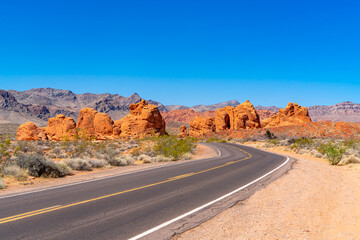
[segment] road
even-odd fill
[[[225,195],[259,178],[284,164],[286,158],[251,148],[234,144],[212,143],[208,145],[217,148],[220,156],[215,158],[185,162],[180,164],[173,164],[158,168],[126,174],[105,179],[36,192],[0,198],[0,239],[127,239],[136,236],[179,216]]]

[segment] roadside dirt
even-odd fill
[[[292,170],[266,187],[258,191],[248,199],[239,203],[197,227],[182,234],[174,237],[174,239],[325,239],[360,239],[360,170],[330,165],[323,160],[292,153],[285,154],[297,158]],[[285,153],[279,151],[273,151],[277,153]]]
[[[0,197],[3,196],[10,195],[27,191],[31,191],[41,189],[59,186],[72,183],[86,181],[101,178],[107,177],[120,174],[132,172],[145,169],[153,168],[165,165],[174,164],[181,162],[190,161],[188,160],[181,160],[174,162],[166,162],[145,164],[143,163],[137,162],[137,164],[123,167],[110,167],[98,169],[93,169],[93,171],[75,171],[73,176],[69,176],[62,178],[53,179],[49,178],[35,178],[31,179],[31,182],[27,182],[23,183],[6,179],[8,185],[9,185],[6,189],[0,190]],[[208,158],[217,157],[218,155],[215,149],[205,145],[199,144],[196,149],[196,153],[195,153],[190,160],[199,160]]]

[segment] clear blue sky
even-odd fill
[[[170,0],[164,1],[64,1],[30,1],[2,0],[0,4],[0,88],[22,90],[40,87],[69,89],[76,93],[92,92],[97,93],[108,92],[128,96],[135,92],[144,98],[157,100],[165,104],[180,104],[184,105],[209,104],[235,99],[242,101],[249,99],[253,104],[285,106],[287,102],[294,101],[306,106],[318,104],[333,104],[348,100],[360,103],[360,1],[306,1],[273,0],[221,1]]]

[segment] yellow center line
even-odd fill
[[[0,224],[1,224],[18,220],[54,211],[74,206],[99,200],[111,197],[138,190],[174,181],[185,178],[203,173],[210,171],[236,163],[252,158],[251,154],[239,148],[232,147],[247,154],[249,156],[242,159],[225,163],[216,167],[210,168],[202,171],[189,173],[173,177],[163,181],[143,186],[111,194],[78,202],[66,205],[59,205],[42,209],[37,210],[25,213],[4,218],[0,219]]]

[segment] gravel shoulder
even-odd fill
[[[181,162],[190,161],[188,160],[181,160],[174,162],[166,162],[143,164],[144,163],[121,167],[111,167],[99,169],[92,169],[94,170],[89,172],[79,171],[75,171],[73,176],[67,176],[63,178],[33,178],[30,184],[25,185],[21,185],[18,183],[11,184],[7,189],[0,190],[0,197],[2,196],[11,195],[19,193],[54,187],[68,184],[97,179],[127,173],[158,167],[171,164],[175,164]],[[201,144],[199,144],[196,149],[195,153],[190,160],[199,160],[208,158],[217,157],[218,155],[216,150],[208,146]]]
[[[269,185],[253,194],[250,198],[237,204],[197,227],[173,238],[175,239],[360,239],[360,169],[329,165],[325,160],[319,159],[313,157],[275,150],[269,151],[285,155],[298,159],[293,165],[293,169]]]

